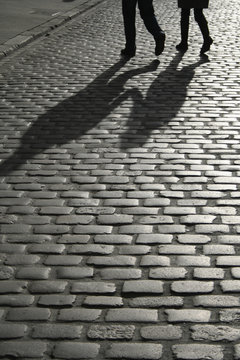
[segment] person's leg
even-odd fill
[[[210,36],[209,32],[208,23],[203,13],[203,9],[194,9],[194,15],[195,19],[198,24],[202,34],[204,42],[202,47],[201,52],[202,54],[209,50],[211,45],[213,42],[212,38]]]
[[[128,56],[131,57],[135,55],[136,47],[136,30],[135,26],[136,8],[137,0],[122,0],[122,11],[124,24],[125,38],[126,40],[125,47],[126,48],[121,51],[122,55]]]
[[[188,8],[182,8],[181,11],[181,19],[180,23],[181,33],[181,42],[176,46],[177,50],[182,51],[186,51],[188,48],[188,39],[189,29],[189,25],[190,9]]]
[[[146,29],[151,33],[155,40],[156,45],[155,50],[155,54],[159,56],[162,52],[164,48],[165,38],[165,34],[159,25],[154,13],[153,0],[138,0],[138,5],[141,17],[144,22]]]

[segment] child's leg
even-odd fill
[[[194,9],[194,15],[195,19],[198,24],[202,34],[204,40],[207,40],[209,37],[209,32],[208,23],[203,13],[203,9]]]
[[[204,41],[203,48],[202,46],[201,53],[204,53],[209,50],[211,45],[213,42],[212,38],[210,36],[209,32],[208,23],[203,13],[203,9],[194,9],[194,15],[195,19],[198,24],[202,34]]]
[[[189,25],[190,9],[186,8],[183,8],[181,11],[181,19],[180,23],[181,29],[181,43],[176,46],[177,50],[182,51],[186,51],[188,47],[188,41]]]

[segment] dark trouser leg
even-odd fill
[[[190,9],[182,9],[181,12],[181,20],[180,24],[181,28],[181,43],[186,44],[187,46],[188,41],[189,25]]]
[[[163,52],[165,43],[165,35],[158,23],[154,13],[153,2],[153,0],[138,0],[138,5],[140,12],[141,17],[143,20],[146,28],[152,35],[154,37],[156,46],[155,47],[155,55],[158,56]]]
[[[152,5],[153,0],[138,0],[138,5],[141,17],[143,19],[145,26],[150,33],[152,34],[155,39],[157,39],[162,32],[162,30],[159,25],[155,16],[154,12],[153,3]]]
[[[203,9],[194,9],[194,15],[195,19],[198,24],[202,34],[204,41],[209,39],[209,32],[208,23],[203,13]]]
[[[122,0],[122,11],[124,23],[124,27],[125,33],[126,43],[125,47],[128,51],[132,51],[135,50],[136,34],[135,22],[136,12],[136,8],[137,0]]]

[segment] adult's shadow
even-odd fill
[[[160,72],[149,88],[145,97],[142,94],[137,88],[132,89],[131,95],[133,100],[133,105],[132,110],[126,125],[127,129],[121,136],[120,144],[120,148],[126,151],[127,148],[142,146],[146,143],[149,138],[151,132],[154,130],[160,129],[168,124],[173,119],[177,116],[186,99],[188,86],[195,75],[195,69],[204,63],[209,62],[208,55],[201,56],[198,61],[192,64],[185,66],[180,70],[178,70],[178,66],[183,57],[183,53],[177,53],[164,71]]]
[[[47,111],[36,120],[23,135],[19,146],[14,153],[0,164],[0,175],[5,175],[15,170],[19,169],[28,161],[48,149],[61,146],[73,140],[77,140],[104,119],[117,107],[126,99],[131,95],[132,91],[124,88],[125,83],[134,76],[156,70],[159,64],[156,60],[143,67],[129,70],[121,73],[114,78],[114,76],[127,62],[121,59],[93,80],[90,84],[73,96],[69,97]]]

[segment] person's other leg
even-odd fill
[[[155,53],[157,56],[161,54],[164,49],[165,39],[165,34],[159,25],[154,13],[153,0],[138,0],[138,5],[141,17],[143,19],[146,29],[151,33],[155,40],[156,47],[155,48]]]
[[[187,51],[188,47],[188,39],[189,29],[189,25],[190,9],[188,8],[182,8],[181,11],[181,19],[180,23],[181,33],[181,42],[176,46],[177,50],[182,51]]]
[[[212,38],[210,36],[209,32],[208,23],[203,13],[203,9],[194,9],[194,15],[195,19],[198,24],[202,34],[204,42],[202,48],[201,47],[201,52],[202,54],[209,50],[213,42]]]
[[[131,57],[135,55],[136,47],[136,29],[135,25],[136,9],[137,0],[122,0],[122,11],[124,24],[125,38],[126,39],[125,48],[121,52],[122,55],[126,56]]]

